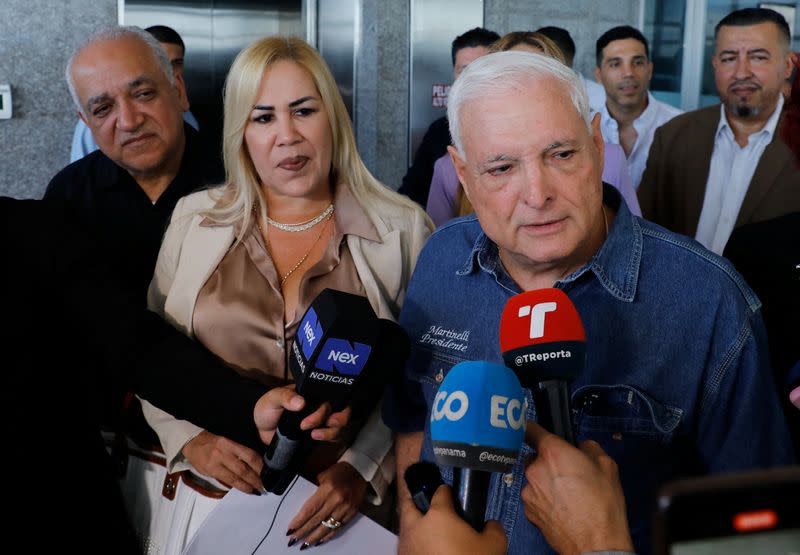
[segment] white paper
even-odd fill
[[[283,496],[264,494],[258,496],[245,494],[235,489],[226,494],[208,516],[184,551],[184,555],[269,555],[299,552],[300,541],[289,549],[286,533],[289,524],[305,502],[315,492],[316,486],[299,476]],[[397,548],[397,537],[368,518],[358,514],[353,520],[342,527],[333,539],[313,548],[312,555],[395,555]]]

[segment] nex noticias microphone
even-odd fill
[[[586,337],[581,319],[574,305],[566,294],[560,289],[550,288],[527,292],[511,297],[504,307],[500,325],[500,344],[505,364],[513,370],[523,387],[531,389],[538,421],[544,428],[575,445],[575,439],[572,424],[568,383],[584,369],[586,358]]]
[[[393,329],[378,319],[367,299],[363,297],[326,288],[315,299],[307,310],[297,329],[289,357],[289,366],[295,381],[297,393],[303,396],[306,402],[303,410],[295,412],[285,411],[280,418],[276,432],[265,453],[261,479],[266,490],[278,494],[282,494],[304,463],[313,444],[309,431],[300,430],[300,422],[327,400],[335,413],[344,409],[375,351],[376,344],[382,329]]]
[[[453,465],[453,488],[458,498],[457,511],[475,530],[481,531],[484,526],[489,483],[492,472],[508,472],[516,460],[524,438],[527,407],[525,393],[515,375],[504,366],[487,362],[462,362],[452,368],[441,384],[432,406],[430,428],[434,454],[439,465]]]

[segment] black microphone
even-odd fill
[[[461,362],[452,368],[442,382],[432,404],[430,430],[434,453],[438,465],[453,465],[453,488],[458,500],[456,510],[477,532],[484,528],[489,485],[492,472],[507,472],[516,461],[525,433],[527,403],[523,389],[514,374],[505,366],[487,362]]]
[[[261,474],[262,483],[267,491],[282,495],[302,466],[313,444],[309,431],[300,430],[300,423],[305,417],[317,410],[323,402],[329,402],[334,412],[343,410],[347,404],[354,386],[372,354],[380,329],[377,317],[367,299],[361,296],[325,288],[313,301],[298,326],[289,356],[289,366],[295,380],[296,391],[306,399],[305,407],[298,412],[285,411],[279,420],[276,432],[264,455],[264,464]]]
[[[433,497],[438,487],[444,484],[438,467],[436,464],[426,461],[419,461],[410,465],[403,474],[412,499],[418,510],[425,515],[430,508]]]
[[[574,445],[575,441],[570,409],[569,382],[583,370],[586,360],[586,338],[583,324],[575,306],[563,290],[553,288],[526,292],[510,297],[503,311],[500,328],[500,346],[506,365],[513,369],[523,387],[531,389],[538,422],[546,429]]]
[[[381,398],[387,382],[402,370],[410,352],[410,342],[404,329],[393,321],[377,318],[366,298],[326,288],[317,297],[306,312],[298,328],[290,353],[290,368],[296,383],[296,391],[307,400],[303,410],[296,412],[285,411],[279,421],[276,433],[266,451],[261,477],[265,490],[281,495],[297,474],[315,443],[310,436],[310,431],[300,431],[300,422],[327,400],[335,413],[342,410],[349,404],[352,408],[351,422],[363,421],[369,416]]]
[[[352,420],[357,421],[365,419],[370,416],[381,399],[388,383],[393,382],[402,377],[402,373],[410,353],[411,344],[407,334],[403,327],[393,321],[386,319],[377,319],[378,336],[371,355],[353,387],[350,402],[352,410]]]

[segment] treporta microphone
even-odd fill
[[[462,362],[452,368],[441,384],[432,404],[430,429],[434,454],[439,465],[453,465],[453,488],[458,498],[457,511],[478,532],[484,528],[489,483],[492,472],[507,472],[516,461],[524,436],[526,421],[526,404],[525,393],[515,375],[504,366],[487,362]]]
[[[295,381],[297,393],[303,396],[306,402],[303,410],[296,412],[285,411],[280,418],[276,432],[265,453],[261,478],[266,491],[282,494],[304,462],[313,444],[309,431],[300,430],[300,422],[326,401],[330,403],[334,412],[344,409],[357,382],[372,354],[382,327],[367,298],[326,288],[313,301],[300,322],[289,354],[289,365]]]
[[[572,424],[568,383],[584,369],[586,360],[586,337],[581,319],[574,305],[566,294],[561,289],[549,288],[526,292],[512,297],[507,302],[502,314],[500,326],[500,345],[506,365],[513,369],[523,387],[531,389],[538,421],[544,428],[575,445],[575,439]]]

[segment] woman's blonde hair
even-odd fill
[[[488,48],[489,52],[499,52],[511,50],[518,46],[523,45],[530,46],[537,49],[543,54],[557,60],[566,66],[566,59],[563,52],[552,39],[539,32],[515,31],[506,34],[496,41]]]
[[[226,78],[224,94],[223,155],[226,174],[226,183],[216,207],[204,212],[211,220],[226,224],[241,222],[241,230],[236,240],[241,240],[251,224],[254,208],[266,216],[266,203],[256,169],[248,153],[244,138],[245,128],[258,94],[263,76],[267,70],[277,62],[287,60],[294,62],[307,71],[315,85],[328,115],[332,137],[332,153],[331,184],[341,183],[347,185],[368,214],[375,202],[383,199],[411,208],[415,206],[410,200],[390,190],[373,177],[359,156],[349,116],[334,79],[328,67],[317,51],[300,38],[272,36],[260,39],[247,47],[237,55]]]

